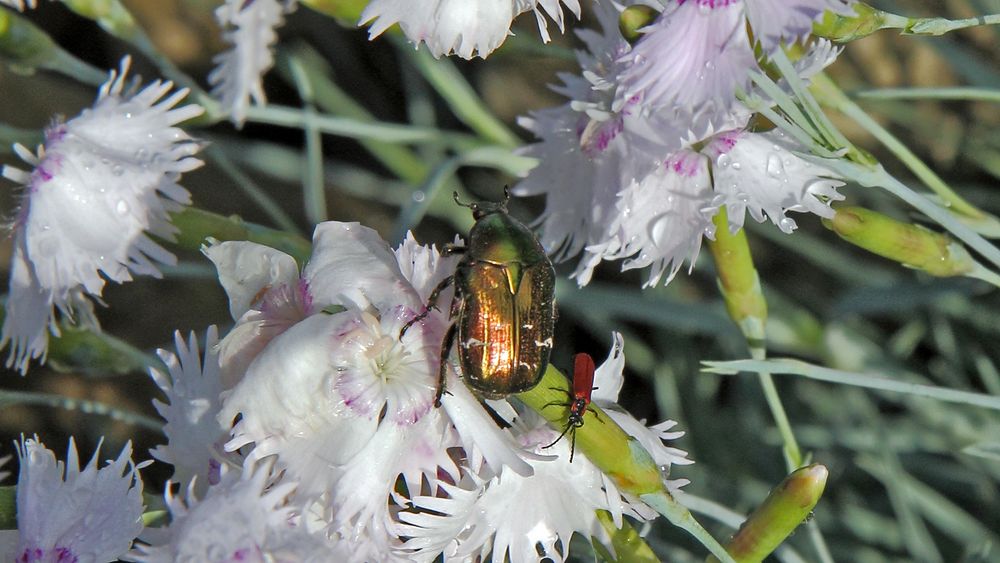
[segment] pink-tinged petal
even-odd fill
[[[215,264],[221,284],[229,297],[230,312],[233,319],[238,320],[252,307],[258,305],[268,290],[282,286],[293,287],[297,285],[299,278],[299,269],[294,259],[285,253],[267,246],[245,241],[209,241],[208,245],[202,247],[202,252]]]
[[[844,199],[835,189],[843,184],[831,170],[802,159],[796,154],[802,147],[779,131],[760,133],[733,131],[715,137],[702,151],[713,160],[712,169],[716,194],[715,203],[726,206],[731,230],[735,230],[743,226],[746,212],[759,222],[769,219],[785,233],[791,233],[797,226],[794,220],[786,215],[787,211],[810,212],[823,217],[832,217],[833,213],[829,206],[831,202]]]
[[[736,89],[748,90],[749,84],[748,71],[758,68],[746,32],[743,9],[739,2],[697,2],[691,1],[669,8],[652,24],[643,29],[643,36],[620,61],[627,65],[618,78],[620,86],[615,100],[621,105],[639,95],[646,106],[669,112],[686,112],[689,116],[690,128],[696,135],[724,121],[736,103]]]

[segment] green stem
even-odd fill
[[[295,222],[267,192],[260,187],[252,177],[247,174],[230,159],[225,152],[212,143],[204,149],[206,154],[221,171],[232,178],[237,187],[252,201],[281,229],[293,233],[300,233],[301,229]]]
[[[314,103],[314,93],[310,77],[299,60],[294,55],[289,57],[289,67],[296,87],[303,102],[303,112],[307,119],[304,128],[307,165],[302,178],[304,197],[304,207],[307,219],[312,224],[317,224],[328,219],[323,170],[322,145],[322,139],[321,132],[315,124],[315,119],[318,115]]]
[[[279,56],[277,71],[287,79],[292,79],[290,66],[286,63],[290,58],[294,57],[310,77],[315,104],[325,112],[338,116],[345,117],[368,123],[377,123],[377,119],[360,104],[355,101],[330,78],[332,71],[326,61],[313,49],[307,45],[291,47],[290,56]],[[424,180],[429,169],[426,163],[415,155],[411,149],[392,143],[368,139],[357,139],[376,159],[391,172],[406,183],[416,185]]]
[[[1000,90],[989,88],[967,87],[943,87],[939,88],[887,88],[852,92],[852,96],[859,98],[881,100],[925,100],[930,99],[939,100],[982,101],[1000,103]]]
[[[209,236],[221,241],[232,240],[246,240],[269,246],[283,251],[294,257],[300,264],[305,263],[311,254],[310,242],[296,235],[246,222],[237,216],[228,217],[191,207],[172,215],[171,222],[181,230],[174,245],[189,250],[198,251]]]
[[[605,560],[620,563],[659,563],[660,561],[651,548],[628,521],[623,519],[621,528],[617,528],[609,512],[602,510],[597,512],[598,521],[611,539],[615,553],[615,557],[599,542],[593,540],[593,547]]]
[[[368,122],[348,118],[320,115],[312,118],[313,124],[323,133],[358,139],[364,139],[395,143],[411,143],[432,142],[460,146],[476,145],[476,139],[467,135],[426,127],[416,127],[407,125],[378,122]],[[250,106],[247,111],[247,121],[303,129],[310,119],[301,109],[274,104],[270,104],[264,107]]]
[[[956,212],[975,220],[982,220],[986,215],[955,192],[935,173],[904,144],[878,123],[856,104],[824,74],[821,73],[814,77],[812,91],[820,101],[843,113],[852,119],[877,139],[923,182],[943,200],[944,204]]]
[[[118,408],[102,402],[68,397],[56,394],[46,393],[0,390],[0,406],[19,405],[34,405],[52,407],[98,415],[106,416],[126,424],[134,425],[158,432],[162,431],[163,422],[158,419]]]
[[[522,144],[517,136],[493,115],[482,100],[464,77],[447,58],[434,59],[426,49],[422,48],[415,50],[404,42],[401,50],[408,54],[410,60],[424,77],[445,100],[458,118],[480,136],[496,144],[512,148]],[[402,43],[401,39],[393,38],[397,44]]]

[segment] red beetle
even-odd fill
[[[552,447],[568,433],[572,430],[571,439],[571,449],[570,462],[572,462],[575,451],[575,430],[584,425],[584,417],[591,402],[591,396],[594,389],[593,384],[596,369],[594,361],[588,353],[579,353],[574,356],[573,390],[570,396],[569,411],[565,428],[555,441],[543,448]],[[596,411],[592,411],[595,416],[599,416]],[[549,403],[555,405],[559,403]]]

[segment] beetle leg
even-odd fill
[[[434,403],[435,407],[441,407],[441,400],[445,389],[448,361],[457,332],[457,324],[452,323],[449,327],[445,335],[442,343],[440,365],[439,378]]]
[[[441,255],[449,256],[455,254],[464,254],[468,248],[466,246],[452,243],[448,243],[443,245],[441,252]]]
[[[401,329],[399,335],[400,340],[409,328],[414,324],[426,318],[432,309],[436,309],[436,303],[442,292],[450,285],[454,282],[455,275],[452,274],[442,280],[434,289],[428,298],[427,305],[424,310],[406,323]]]

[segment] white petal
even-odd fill
[[[277,40],[276,28],[283,24],[284,14],[294,9],[294,2],[282,2],[278,0],[228,0],[216,9],[215,15],[221,26],[227,28],[224,34],[225,39],[233,45],[233,49],[215,57],[214,62],[218,65],[208,76],[209,83],[213,86],[213,95],[220,99],[223,111],[230,115],[235,124],[243,125],[251,99],[256,104],[264,104],[266,100],[262,84],[262,76],[273,64],[272,46]]]
[[[826,218],[834,216],[829,203],[844,198],[835,189],[844,183],[837,180],[838,176],[826,168],[813,164],[797,156],[795,152],[803,149],[778,130],[764,133],[729,132],[715,137],[704,149],[704,153],[714,160],[713,175],[718,201],[726,205],[731,230],[741,228],[747,211],[758,223],[770,218],[784,233],[791,233],[796,227],[795,221],[785,215],[786,211],[811,212]]]
[[[525,460],[526,453],[508,431],[499,428],[496,423],[483,408],[479,401],[452,370],[448,369],[447,392],[442,399],[442,406],[455,426],[467,455],[471,459],[482,457],[489,465],[493,472],[498,472],[505,467],[517,474],[531,476],[531,467]],[[475,470],[480,469],[474,465]]]
[[[200,356],[197,338],[193,332],[186,343],[179,331],[175,333],[175,353],[160,349],[156,352],[169,370],[166,374],[154,368],[150,368],[150,375],[166,396],[168,403],[153,399],[153,405],[166,423],[163,430],[168,444],[158,446],[150,452],[154,458],[172,465],[174,470],[171,480],[186,485],[197,477],[196,485],[202,491],[218,476],[211,473],[219,464],[228,428],[219,424],[217,418],[221,408],[221,385],[216,349],[218,339],[216,327],[212,326],[206,331],[204,362]]]
[[[170,224],[170,213],[180,211],[190,200],[187,191],[177,183],[181,173],[202,165],[193,155],[200,147],[175,124],[204,112],[196,103],[174,108],[187,93],[184,89],[168,95],[173,85],[156,81],[138,92],[124,87],[129,58],[124,58],[119,73],[113,72],[103,86],[93,107],[64,123],[57,123],[46,132],[46,144],[36,157],[17,149],[35,168],[27,178],[27,194],[15,223],[15,237],[20,255],[15,257],[13,288],[33,301],[41,311],[50,311],[53,305],[70,316],[82,291],[99,298],[107,278],[119,284],[131,280],[133,275],[161,276],[157,264],[175,264],[176,258],[156,242],[148,234],[171,240],[176,229]],[[5,327],[5,336],[14,339],[13,360],[23,372],[29,357],[44,357],[46,339],[39,327],[41,313],[19,318],[27,323],[24,328]],[[24,175],[11,173],[5,166],[6,177],[25,179]]]
[[[688,126],[698,137],[723,121],[736,103],[735,93],[738,88],[749,89],[749,70],[756,70],[757,66],[746,31],[742,6],[739,2],[714,4],[692,0],[667,10],[652,24],[643,29],[643,36],[622,60],[630,63],[618,79],[622,86],[615,97],[620,105],[638,96],[643,104],[668,111],[686,111],[690,122]]]
[[[478,55],[484,58],[504,41],[516,14],[513,0],[426,0],[415,2],[408,0],[372,0],[361,14],[359,25],[372,22],[369,34],[371,38],[378,36],[392,25],[398,23],[407,37],[416,44],[425,43],[434,56],[455,54],[468,60]]]
[[[184,498],[173,495],[171,486],[166,489],[165,499],[171,514],[170,524],[146,545],[139,545],[129,555],[130,560],[151,563],[171,563],[177,561],[273,561],[277,562],[339,560],[346,560],[348,553],[344,547],[327,541],[320,535],[311,533],[287,501],[296,484],[286,481],[273,485],[268,464],[255,464],[247,461],[242,472],[235,470],[224,471],[221,482],[209,489],[203,499],[199,500],[192,489],[188,489]]]
[[[307,280],[310,294],[317,310],[335,304],[364,309],[372,306],[379,311],[386,311],[400,305],[405,305],[416,311],[422,309],[422,305],[416,293],[403,276],[396,257],[388,245],[374,230],[356,223],[345,223],[330,221],[317,225],[313,238],[313,254],[303,273],[303,278]]]
[[[108,561],[122,557],[142,528],[142,484],[130,458],[131,445],[127,444],[117,459],[98,469],[98,450],[84,469],[80,470],[75,443],[71,438],[66,463],[57,462],[55,455],[36,440],[29,439],[22,442],[19,449],[21,467],[17,491],[17,517],[20,534],[18,552],[30,560],[53,560]]]
[[[299,270],[294,258],[281,251],[262,245],[245,241],[231,241],[221,242],[210,240],[208,245],[202,246],[202,251],[215,265],[219,275],[219,279],[229,298],[230,313],[233,319],[237,320],[262,298],[266,290],[283,285],[293,286],[299,282]]]
[[[617,205],[617,215],[612,224],[618,243],[603,249],[603,259],[630,258],[621,265],[623,270],[652,266],[645,286],[655,285],[665,272],[667,284],[687,260],[692,266],[700,250],[702,235],[713,232],[710,208],[713,196],[705,158],[690,151],[678,151],[664,165],[641,180],[632,184],[620,193]]]
[[[239,414],[243,414],[226,448],[231,451],[251,443],[256,444],[251,456],[259,459],[271,455],[278,455],[278,468],[288,469],[299,483],[301,494],[322,494],[336,477],[332,469],[347,462],[370,440],[377,426],[377,417],[354,417],[334,389],[335,372],[329,353],[344,322],[345,313],[337,315],[318,314],[306,318],[275,338],[253,362],[246,375],[225,399],[220,421],[227,425]]]
[[[613,332],[612,337],[612,345],[608,357],[595,371],[592,395],[592,401],[616,402],[624,381],[623,372],[625,364],[624,347],[624,341],[621,333]]]
[[[0,342],[0,347],[11,345],[6,366],[17,370],[23,375],[27,372],[29,360],[38,359],[44,363],[46,355],[49,331],[58,334],[58,328],[55,321],[51,292],[43,288],[35,278],[33,269],[26,259],[21,244],[22,236],[16,236],[12,259],[10,284],[5,310],[5,315]]]

